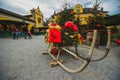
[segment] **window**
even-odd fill
[[[38,23],[41,23],[41,18],[38,18]]]
[[[80,13],[80,9],[77,9],[76,12],[79,13]]]

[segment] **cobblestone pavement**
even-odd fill
[[[43,36],[33,36],[33,39],[29,40],[25,40],[24,38],[21,38],[17,40],[12,40],[14,39],[8,38],[0,39],[0,80],[120,80],[120,46],[112,45],[111,46],[110,52],[108,56],[103,60],[98,62],[90,62],[90,63],[85,70],[79,73],[72,74],[65,71],[59,66],[54,67],[50,67],[49,63],[54,60],[48,55],[42,55],[42,53],[46,50],[47,46],[44,42]],[[65,62],[64,64],[67,66],[69,66],[71,68],[77,68],[80,64],[77,60],[70,56],[66,54],[60,56],[62,57],[60,58],[64,58]],[[79,48],[79,51],[82,55],[86,56],[85,55],[88,51],[88,49],[82,49],[81,47],[81,51]],[[96,53],[93,58],[95,57],[99,57],[101,52],[98,50],[93,53]],[[104,47],[100,47],[101,51],[102,49]]]

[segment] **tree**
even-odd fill
[[[71,21],[73,20],[73,16],[74,16],[72,11],[74,10],[65,8],[62,12],[59,13],[59,17],[60,15],[58,22],[59,26],[60,25],[62,26],[66,23],[64,22]]]
[[[100,30],[104,30],[105,28],[104,17],[102,16],[94,15],[93,13],[93,17],[89,17],[88,22],[88,30],[94,30],[95,29]]]
[[[62,26],[66,23],[65,22],[69,21],[73,21],[74,13],[73,14],[73,9],[70,8],[70,6],[69,2],[65,2],[67,1],[63,2],[62,8],[61,12],[58,13],[59,19],[58,20],[58,24]]]
[[[102,14],[103,14],[103,6],[100,11],[99,8],[101,7],[99,7],[101,3],[100,1],[98,4],[98,0],[95,0],[93,7],[93,8],[92,12],[93,16],[90,16],[88,20],[88,29],[91,30],[95,29],[100,30],[104,30],[105,28],[104,24],[105,26],[104,17]]]
[[[101,1],[99,4],[97,0],[94,1],[96,1],[93,7],[93,8],[92,12],[93,16],[90,16],[88,20],[88,31],[90,30],[94,30],[95,29],[99,31],[103,31],[101,32],[99,32],[97,36],[97,42],[98,40],[97,44],[97,48],[99,44],[105,44],[107,39],[107,34],[106,36],[107,32],[106,30],[104,16],[102,15],[103,13],[103,7],[100,11],[99,8],[101,7],[99,7],[101,3]],[[89,32],[89,33],[90,33],[91,32]]]

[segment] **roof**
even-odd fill
[[[0,8],[0,14],[5,14],[16,17],[22,19],[33,22],[35,22],[35,21],[30,19],[23,16],[10,11]]]
[[[24,15],[24,17],[28,17],[26,18],[32,17],[32,15]]]
[[[91,13],[94,12],[94,9],[90,8],[83,8],[83,12],[84,11],[83,13]],[[104,13],[108,13],[108,11],[96,10]]]

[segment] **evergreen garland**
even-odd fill
[[[66,28],[62,28],[62,32],[61,30],[62,34],[62,44],[65,45],[74,45],[78,43],[78,36],[76,35],[77,33],[71,29]]]

